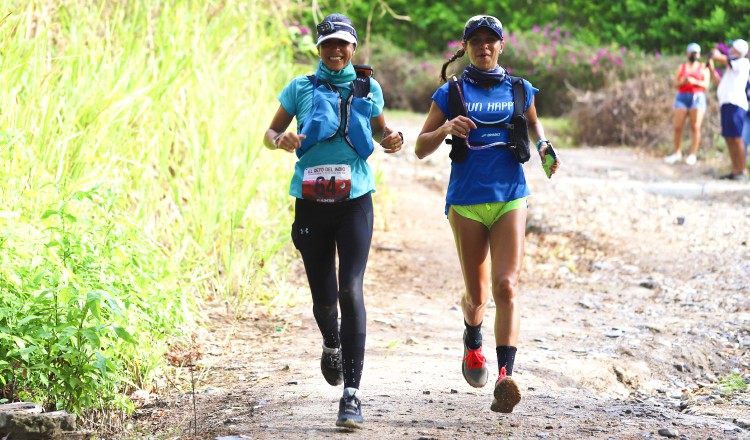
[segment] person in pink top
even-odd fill
[[[710,73],[708,68],[700,59],[701,47],[696,43],[690,43],[687,47],[687,62],[680,65],[675,77],[674,85],[678,92],[673,105],[674,113],[674,148],[673,153],[666,157],[665,161],[670,164],[682,161],[682,149],[683,131],[686,120],[690,119],[691,144],[689,153],[684,162],[689,165],[694,165],[697,160],[697,152],[700,145],[701,126],[706,109],[706,98],[705,91],[710,82]]]

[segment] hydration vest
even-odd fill
[[[523,84],[522,78],[509,75],[513,91],[514,110],[510,123],[499,123],[485,124],[474,121],[478,128],[500,128],[508,130],[510,142],[503,145],[498,145],[499,148],[510,148],[516,158],[520,163],[524,163],[530,159],[530,143],[526,121],[523,110],[526,102],[526,91]],[[449,119],[459,116],[468,116],[462,85],[454,76],[449,85],[448,105],[450,114]],[[466,160],[469,149],[466,143],[466,139],[451,135],[451,139],[446,139],[446,143],[451,145],[450,159],[455,162],[462,162]],[[488,145],[485,143],[474,143],[478,146]]]
[[[370,89],[370,78],[373,72],[372,67],[364,65],[354,65],[357,76],[351,84],[352,89],[348,99],[344,100],[338,88],[332,84],[317,79],[316,75],[306,76],[313,86],[312,109],[300,128],[300,134],[305,134],[306,138],[301,141],[301,147],[295,151],[299,158],[313,146],[321,142],[331,140],[337,136],[341,136],[363,159],[367,159],[374,150],[370,120],[372,112],[372,103]],[[347,123],[343,123],[343,115]]]

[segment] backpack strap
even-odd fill
[[[368,96],[370,92],[370,77],[374,74],[374,69],[368,65],[353,65],[356,72],[356,77],[352,85],[352,96],[363,98]]]
[[[468,116],[468,112],[466,106],[461,84],[454,76],[453,79],[449,84],[449,91],[448,102],[450,115],[448,117],[453,118],[460,115]],[[513,99],[514,105],[513,116],[523,116],[526,99],[526,92],[522,78],[508,75],[513,91]],[[468,149],[465,139],[454,136],[450,139],[446,139],[446,143],[452,145],[450,157],[455,161],[459,162],[465,159]],[[485,124],[477,123],[477,126],[483,128],[499,128],[512,131],[516,128],[512,121],[511,123],[499,123]],[[512,142],[502,147],[513,147],[514,143]],[[487,145],[482,143],[477,143],[476,146]]]
[[[510,77],[513,89],[514,103],[514,116],[522,115],[524,113],[524,109],[526,100],[526,91],[523,82],[522,78],[513,76],[508,76]]]
[[[312,83],[313,87],[313,92],[314,94],[315,90],[319,84],[323,84],[324,86],[330,90],[340,94],[339,90],[333,85],[325,81],[318,81],[316,76],[317,75],[313,74],[307,76],[308,80]]]
[[[454,75],[448,86],[448,105],[449,113],[448,118],[451,119],[457,116],[468,116],[468,112],[466,106],[461,84]],[[466,139],[453,135],[444,141],[452,147],[449,156],[454,162],[463,162],[466,158],[468,154],[468,148],[466,144]]]
[[[352,83],[352,96],[365,98],[370,92],[370,77],[373,71],[370,66],[363,66],[357,65],[354,67],[364,67],[369,68],[370,74],[365,76],[365,75],[360,76],[359,70],[356,78]],[[313,91],[317,88],[318,84],[317,79],[315,74],[306,76],[313,85]],[[333,91],[339,92],[336,87],[326,82],[320,82]]]

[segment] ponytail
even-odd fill
[[[457,59],[463,57],[466,51],[462,48],[458,50],[455,53],[442,67],[440,79],[441,79],[443,83],[447,82],[446,72],[448,65]]]

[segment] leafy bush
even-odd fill
[[[143,386],[153,373],[154,357],[158,358],[168,334],[173,334],[190,314],[190,298],[180,289],[172,275],[168,257],[158,245],[147,239],[129,219],[122,217],[123,195],[114,191],[100,188],[69,193],[54,191],[57,201],[40,216],[21,205],[1,220],[0,241],[3,251],[0,255],[0,357],[0,399],[8,400],[21,399],[38,401],[51,409],[64,409],[80,412],[88,407],[130,409],[130,404],[123,394]]]
[[[284,31],[282,17],[263,0],[200,2],[100,2],[73,0],[62,2],[0,1],[12,13],[0,28],[0,82],[7,85],[0,97],[0,323],[0,399],[26,399],[69,410],[129,408],[130,402],[119,394],[143,385],[158,371],[166,344],[192,316],[186,311],[194,299],[222,300],[229,310],[242,310],[284,291],[287,237],[291,214],[288,184],[294,157],[263,149],[262,137],[278,104],[274,96],[297,73],[290,52],[304,47],[304,41],[278,42]]]
[[[597,90],[611,80],[631,77],[645,64],[650,63],[650,58],[636,51],[629,51],[621,47],[591,47],[574,40],[560,29],[547,26],[543,29],[535,28],[528,32],[506,34],[504,51],[499,58],[499,63],[513,75],[524,77],[542,91],[536,97],[537,112],[546,116],[558,116],[570,110],[572,103],[570,89]],[[440,85],[439,74],[443,64],[461,47],[461,41],[450,41],[442,54],[433,56],[417,56],[382,37],[374,37],[371,46],[360,51],[369,54],[369,60],[376,68],[377,79],[383,84],[387,105],[392,108],[421,111],[429,109],[432,93]],[[466,55],[450,65],[447,74],[459,76],[469,61]]]
[[[653,62],[632,78],[625,80],[611,79],[605,88],[595,91],[572,90],[572,96],[575,101],[572,111],[569,115],[573,126],[575,143],[583,145],[610,146],[620,146],[624,145],[666,150],[672,145],[673,131],[673,115],[672,104],[676,92],[673,86],[674,74],[682,59],[673,57],[665,59],[653,56]],[[714,146],[715,134],[720,132],[720,127],[718,103],[710,89],[707,93],[708,108],[702,126],[702,147]]]
[[[569,109],[572,103],[569,92],[569,86],[586,90],[596,90],[604,86],[609,78],[627,78],[633,75],[637,70],[642,58],[637,52],[613,45],[606,47],[589,46],[571,38],[570,33],[565,33],[559,28],[548,25],[543,28],[536,26],[530,31],[526,32],[509,33],[506,38],[505,49],[500,59],[500,64],[507,68],[511,74],[526,78],[541,91],[536,97],[536,104],[538,112],[545,115],[560,115]]]
[[[432,93],[440,86],[439,73],[443,61],[437,58],[419,57],[404,49],[398,47],[389,41],[381,37],[374,37],[369,47],[357,52],[357,62],[367,62],[372,65],[375,70],[375,77],[382,87],[387,109],[401,109],[421,112],[425,112],[430,108]],[[368,60],[362,59],[362,53],[366,53],[370,56]]]
[[[498,17],[503,23],[506,31],[517,32],[547,23],[553,23],[578,40],[592,46],[613,45],[654,52],[660,51],[676,53],[682,52],[689,41],[702,43],[730,38],[745,38],[750,27],[750,3],[736,0],[716,0],[709,2],[696,0],[674,1],[629,0],[625,2],[593,2],[589,0],[567,0],[563,2],[543,2],[524,0],[508,0],[500,2],[488,2],[484,0],[467,0],[460,2],[436,2],[432,0],[389,0],[385,2],[366,2],[351,0],[318,0],[316,5],[327,13],[318,14],[317,19],[333,11],[347,13],[363,35],[369,22],[369,33],[386,37],[401,47],[406,47],[418,54],[430,53],[459,37],[466,20],[474,14],[489,14]],[[313,10],[309,8],[302,11],[301,21],[314,26]],[[394,15],[407,15],[411,20],[396,19]]]

